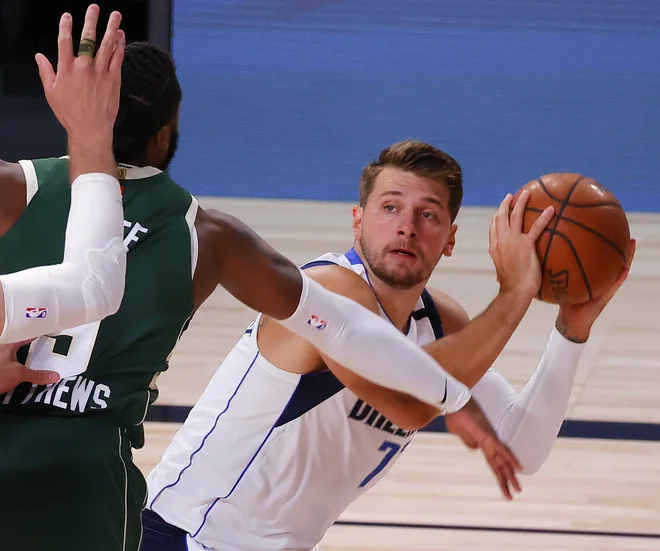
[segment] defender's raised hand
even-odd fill
[[[37,54],[36,59],[46,98],[55,115],[67,132],[69,139],[69,147],[72,159],[71,176],[72,182],[79,174],[98,172],[112,174],[116,172],[116,166],[112,154],[113,128],[118,111],[121,82],[121,68],[125,45],[125,34],[119,29],[122,14],[114,12],[110,15],[105,34],[94,58],[96,43],[96,30],[99,14],[99,6],[93,3],[87,10],[78,53],[74,56],[72,36],[73,21],[69,12],[62,15],[59,26],[57,72],[43,54]],[[74,156],[74,151],[82,154]]]
[[[575,342],[582,343],[588,340],[592,326],[626,280],[629,274],[636,250],[636,239],[631,239],[627,254],[626,263],[615,283],[603,294],[583,303],[574,305],[561,304],[556,323],[557,330],[566,338]]]

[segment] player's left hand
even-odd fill
[[[500,441],[496,433],[475,400],[471,399],[466,406],[457,412],[445,415],[445,420],[448,431],[458,436],[470,449],[480,449],[484,455],[491,469],[495,475],[503,495],[508,500],[513,499],[511,487],[517,492],[521,492],[522,488],[515,473],[521,470],[522,466],[507,446]]]
[[[97,38],[97,25],[100,9],[97,4],[91,4],[87,9],[83,26],[79,54],[74,56],[72,33],[73,23],[71,14],[66,13],[62,15],[59,26],[57,72],[43,54],[36,54],[36,60],[47,101],[53,112],[71,139],[72,133],[81,139],[95,138],[99,135],[112,137],[112,130],[118,113],[121,83],[121,69],[126,39],[124,32],[119,29],[122,17],[120,12],[115,11],[110,14],[105,33],[96,52]]]
[[[577,342],[587,342],[591,329],[596,320],[626,280],[628,276],[634,257],[636,249],[636,240],[631,239],[629,248],[627,252],[626,264],[622,270],[620,276],[610,289],[601,295],[581,304],[573,305],[561,305],[556,324],[558,330],[564,337]]]
[[[28,368],[22,364],[17,360],[17,353],[20,348],[32,341],[25,341],[23,342],[0,345],[0,395],[13,389],[21,383],[28,382],[41,386],[51,384],[57,382],[60,378],[59,374],[52,371],[40,370],[36,371]]]

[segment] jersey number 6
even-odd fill
[[[29,368],[35,370],[49,370],[58,372],[62,379],[78,375],[86,371],[93,351],[100,326],[100,322],[95,322],[66,330],[60,333],[40,337],[31,343],[25,365]]]

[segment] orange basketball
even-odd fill
[[[545,302],[559,304],[578,304],[598,296],[608,290],[617,279],[625,265],[630,239],[629,224],[625,213],[616,197],[594,179],[576,173],[553,173],[541,177],[528,183],[515,193],[514,202],[525,188],[532,193],[525,212],[523,232],[527,232],[545,208],[552,205],[555,209],[555,215],[537,242],[537,250],[542,272],[542,282],[537,298]]]

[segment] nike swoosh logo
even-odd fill
[[[448,385],[447,378],[445,381],[444,395],[441,401],[440,400],[440,404],[444,404],[447,398]]]

